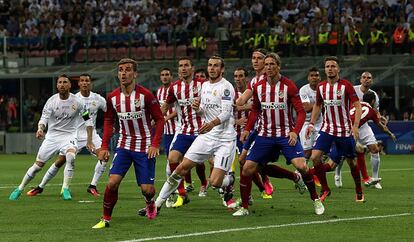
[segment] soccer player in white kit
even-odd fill
[[[383,189],[380,183],[381,179],[379,177],[380,157],[378,144],[374,134],[371,128],[368,123],[364,123],[359,129],[359,138],[357,141],[357,146],[358,148],[361,144],[363,147],[367,147],[371,154],[372,178],[368,175],[365,163],[365,155],[363,151],[362,152],[357,150],[357,161],[358,167],[360,171],[364,182],[366,186],[373,186],[378,189]],[[371,72],[364,72],[361,74],[360,81],[361,85],[354,86],[355,91],[360,101],[362,101],[364,94],[370,91],[375,94],[375,103],[373,109],[379,112],[379,98],[376,92],[369,88],[373,85],[373,80]],[[335,185],[338,187],[342,187],[342,183],[341,170],[342,164],[336,168],[335,175]]]
[[[314,144],[316,137],[321,127],[322,123],[322,115],[320,114],[317,120],[314,125],[314,128],[311,134],[306,138],[306,131],[309,124],[314,103],[316,102],[316,88],[319,82],[321,81],[319,72],[316,67],[313,67],[308,70],[308,74],[307,78],[309,83],[300,88],[299,93],[301,101],[306,112],[306,117],[305,122],[299,134],[302,147],[303,147],[304,152],[306,160],[311,156],[313,144]]]
[[[232,84],[222,77],[224,69],[224,63],[222,58],[217,56],[212,56],[208,61],[208,65],[209,81],[203,83],[201,91],[201,100],[196,98],[191,106],[201,114],[203,120],[203,124],[199,130],[200,134],[194,141],[186,153],[183,160],[164,184],[156,201],[157,208],[161,207],[172,192],[176,189],[186,173],[190,171],[196,164],[203,162],[214,155],[214,167],[210,177],[210,184],[214,187],[218,188],[227,186],[234,182],[234,177],[226,174],[230,169],[235,154],[236,140],[236,132],[234,128],[233,105],[235,94]]]
[[[94,125],[92,133],[92,141],[95,147],[95,149],[92,154],[98,154],[101,146],[101,139],[96,130],[96,121],[98,110],[106,111],[106,100],[100,95],[91,91],[92,87],[92,77],[88,74],[81,74],[79,77],[78,84],[80,91],[75,94],[85,104],[88,111],[89,111],[89,115]],[[49,181],[55,177],[55,176],[66,161],[65,156],[59,156],[55,162],[50,167],[44,176],[40,184],[36,187],[27,192],[27,196],[35,196],[43,192],[44,188]],[[93,178],[87,190],[91,194],[96,197],[100,196],[96,187],[98,181],[104,172],[107,164],[107,160],[98,160],[95,166]],[[85,122],[80,121],[77,131],[77,136],[78,146],[77,153],[87,146],[87,132]],[[74,167],[72,163],[66,163],[65,170],[66,173],[71,172],[73,173]],[[71,193],[66,193],[66,200],[70,200],[71,196]]]
[[[25,187],[35,176],[42,168],[49,159],[57,152],[67,160],[67,162],[73,163],[75,158],[78,146],[77,142],[76,131],[80,121],[79,116],[82,116],[86,122],[88,134],[87,135],[87,149],[94,150],[95,148],[92,142],[92,137],[93,123],[85,106],[80,99],[70,92],[71,84],[69,78],[65,75],[60,75],[57,80],[57,87],[58,93],[49,98],[44,107],[41,118],[39,121],[36,136],[39,139],[45,138],[38,152],[36,161],[27,171],[21,183],[10,195],[9,200],[17,200],[20,196]],[[73,173],[64,173],[65,178],[62,188],[62,196],[65,198],[66,193],[70,193],[68,187]],[[48,133],[44,134],[46,126],[48,126]]]

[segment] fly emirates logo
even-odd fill
[[[342,100],[324,100],[325,107],[326,106],[341,106],[342,104]]]
[[[191,98],[187,99],[179,99],[178,102],[179,106],[183,106],[181,107],[187,106],[191,106],[192,103],[194,98]]]
[[[282,110],[286,109],[286,103],[274,102],[262,102],[261,104],[261,108],[266,110],[269,109],[275,109]]]
[[[134,120],[141,119],[143,116],[143,111],[138,111],[136,112],[124,112],[118,113],[118,118],[121,120]]]

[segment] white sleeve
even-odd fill
[[[230,85],[226,85],[221,95],[221,101],[222,111],[218,116],[218,117],[221,122],[222,123],[230,119],[230,118],[233,114],[233,105],[235,96],[235,92],[233,87]]]
[[[310,103],[309,95],[306,92],[304,87],[303,87],[301,88],[300,88],[299,92],[300,98],[302,103]]]
[[[375,109],[378,113],[380,108],[379,105],[379,98],[376,92],[374,90],[375,98],[376,98],[375,103],[374,109]]]
[[[53,111],[51,105],[51,98],[49,98],[46,103],[42,111],[42,114],[40,119],[38,123],[38,125],[43,124],[45,126],[47,126],[49,119]]]
[[[105,112],[107,111],[107,106],[105,98],[104,98],[100,95],[98,94],[100,106],[101,110]]]

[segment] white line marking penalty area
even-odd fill
[[[349,221],[367,220],[376,219],[398,217],[409,216],[413,216],[414,213],[401,213],[399,214],[394,214],[373,216],[359,217],[349,218],[333,219],[325,220],[313,221],[294,223],[282,224],[262,226],[250,227],[237,228],[229,229],[217,230],[213,231],[197,232],[188,234],[184,234],[165,236],[153,237],[137,239],[127,240],[121,242],[134,242],[147,241],[160,240],[180,238],[202,236],[215,234],[235,232],[240,231],[259,230],[273,228],[278,228],[289,227],[310,225],[321,224],[335,223]]]

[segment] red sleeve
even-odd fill
[[[113,129],[115,120],[115,115],[116,111],[113,107],[111,99],[111,94],[109,94],[106,99],[107,110],[104,114],[104,115],[103,136],[101,145],[103,150],[108,150],[109,145],[111,137],[113,133]]]
[[[145,104],[148,108],[145,110],[149,110],[151,117],[154,119],[155,123],[155,131],[153,135],[152,136],[151,146],[158,148],[160,146],[161,142],[162,135],[164,130],[164,123],[165,121],[161,111],[160,106],[157,100],[154,95],[150,92],[148,91],[145,95]]]
[[[321,105],[323,103],[323,99],[321,95],[319,90],[320,84],[318,84],[316,88],[316,104]]]
[[[298,90],[296,86],[293,82],[292,82],[288,84],[288,102],[292,103],[297,114],[296,124],[295,125],[293,131],[294,132],[299,135],[299,133],[301,130],[304,123],[306,117],[306,113],[303,107],[302,103],[300,99]]]
[[[252,109],[249,113],[248,119],[247,123],[245,127],[245,131],[249,131],[250,132],[252,130],[261,110],[260,102],[258,98],[256,89],[253,89],[253,100]]]
[[[374,110],[375,109],[370,108],[370,112],[372,113],[371,117],[372,116],[371,120],[372,119],[374,123],[378,125],[380,122],[380,117],[379,113]]]
[[[168,90],[168,94],[167,97],[165,101],[167,102],[165,103],[171,104],[175,102],[176,102],[177,99],[176,98],[174,94],[173,84],[172,86],[171,84]]]
[[[344,80],[346,84],[345,85],[345,91],[346,95],[349,99],[352,105],[355,101],[359,101],[359,99],[356,93],[354,87],[353,89],[352,83],[351,85],[348,81]]]

